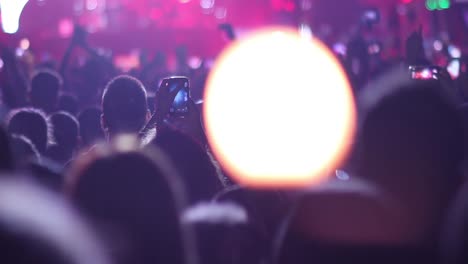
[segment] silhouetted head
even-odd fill
[[[183,222],[193,226],[197,234],[197,245],[201,259],[201,263],[252,264],[265,263],[268,255],[268,244],[266,240],[251,223],[247,211],[237,204],[230,202],[212,203],[201,203],[186,210],[182,218]]]
[[[80,134],[83,146],[88,146],[104,138],[104,134],[101,125],[101,116],[102,112],[99,108],[95,107],[85,108],[78,116],[78,119],[80,127]]]
[[[58,110],[67,112],[73,115],[76,115],[78,111],[78,102],[77,98],[73,95],[69,94],[63,94],[59,96],[58,103]]]
[[[419,222],[411,223],[407,222],[404,215],[405,211],[393,200],[374,186],[361,181],[349,180],[347,181],[328,182],[316,187],[312,187],[299,197],[278,233],[275,243],[274,254],[275,263],[284,264],[290,263],[303,264],[321,263],[326,264],[342,264],[352,262],[364,264],[379,263],[434,263],[435,258],[431,251],[419,246],[413,238],[418,229],[412,229]]]
[[[53,137],[56,145],[52,145],[48,150],[48,156],[52,159],[61,162],[66,162],[72,158],[73,154],[78,147],[79,139],[79,124],[76,118],[67,112],[62,111],[54,113],[49,117],[49,121],[53,128]]]
[[[0,248],[0,263],[6,263],[29,264],[27,263],[48,264],[52,263],[61,264],[106,264],[111,263],[105,254],[106,250],[89,228],[81,219],[61,198],[50,193],[29,182],[19,179],[21,177],[0,177]]]
[[[62,111],[54,113],[49,117],[49,121],[53,128],[53,136],[56,144],[64,148],[73,150],[77,148],[78,144],[79,136],[79,124],[76,118],[70,114]]]
[[[57,106],[58,96],[60,90],[62,86],[62,80],[59,74],[51,70],[44,70],[39,71],[34,74],[31,80],[31,86],[30,95],[31,103],[33,107],[41,109],[46,112],[49,113],[55,110]]]
[[[102,124],[104,129],[111,135],[119,133],[137,133],[143,128],[147,121],[150,114],[148,110],[147,103],[146,92],[144,87],[140,81],[135,78],[128,76],[118,76],[108,83],[104,91],[102,101]]]
[[[168,129],[159,133],[156,138],[152,143],[160,148],[167,153],[176,166],[182,177],[185,183],[189,186],[188,193],[190,204],[194,204],[198,202],[211,200],[216,193],[222,189],[222,184],[216,169],[210,157],[204,148],[189,137],[177,131]]]
[[[30,108],[19,108],[21,109],[12,110],[9,114],[7,124],[8,122],[7,129],[10,135],[15,134],[22,135],[30,139],[40,153],[43,154],[47,147],[49,139],[49,126],[46,118],[44,113],[38,109]]]
[[[420,227],[430,229],[440,218],[447,205],[461,182],[461,167],[464,157],[464,131],[460,116],[454,104],[448,98],[439,84],[428,81],[394,84],[388,87],[371,87],[363,97],[362,105],[365,111],[358,140],[358,176],[363,177],[377,184],[384,190],[389,192],[407,206],[412,215],[418,217],[422,222]]]
[[[182,225],[179,218],[181,210],[185,205],[185,199],[181,183],[171,165],[162,152],[154,149],[143,152],[138,150],[139,142],[135,137],[127,136],[117,136],[111,146],[103,145],[97,145],[88,154],[80,156],[69,174],[67,188],[69,196],[76,205],[95,225],[98,229],[112,244],[118,263],[164,263],[173,264],[192,263],[196,262],[196,257],[192,255],[191,234],[189,229]]]

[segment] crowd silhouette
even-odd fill
[[[15,55],[9,47],[2,47],[0,55],[4,65],[0,72],[1,103],[0,154],[0,263],[127,264],[259,264],[430,263],[455,264],[468,262],[468,189],[465,185],[468,113],[462,80],[452,81],[442,68],[438,80],[414,80],[407,71],[410,65],[432,65],[423,52],[421,31],[408,37],[405,59],[370,66],[365,41],[358,36],[349,43],[347,56],[340,58],[353,85],[358,109],[358,131],[351,154],[344,165],[324,183],[299,190],[257,190],[237,185],[215,159],[205,136],[199,102],[209,70],[204,63],[197,69],[188,68],[186,49],[177,48],[177,69],[171,72],[167,67],[165,54],[158,53],[139,69],[122,74],[107,56],[96,51],[87,41],[85,32],[77,27],[61,63],[52,62],[32,64]],[[177,75],[188,76],[193,90],[183,117],[172,115],[170,109],[180,90],[158,89],[157,84],[162,78]],[[87,55],[80,66],[72,64],[74,49],[83,49]],[[359,72],[352,69],[356,60],[361,66]]]

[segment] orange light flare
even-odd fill
[[[325,45],[318,40],[304,37],[293,29],[282,27],[275,27],[259,30],[234,43],[220,55],[208,79],[204,97],[204,120],[209,143],[215,155],[225,170],[238,182],[243,185],[260,188],[289,188],[307,186],[317,183],[325,179],[330,171],[340,165],[347,155],[353,140],[356,124],[356,110],[350,85],[345,73],[338,61]]]

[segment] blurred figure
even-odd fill
[[[414,233],[413,226],[401,219],[403,211],[398,203],[374,186],[357,180],[330,182],[310,189],[300,196],[294,208],[286,218],[285,223],[279,231],[274,251],[275,255],[275,263],[285,264],[289,263],[304,264],[319,263],[323,264],[358,263],[362,264],[381,263],[437,263],[436,252],[431,248],[420,247],[411,239]]]
[[[466,183],[457,196],[449,211],[449,213],[443,229],[441,243],[441,263],[446,264],[458,264],[467,263],[468,259],[468,186]]]
[[[59,74],[55,71],[43,69],[34,74],[31,80],[30,100],[33,107],[40,109],[47,113],[50,113],[56,110],[59,92],[61,89],[63,81]]]
[[[168,154],[176,166],[186,184],[191,187],[188,190],[188,195],[190,204],[195,204],[201,201],[208,201],[212,199],[215,194],[221,190],[223,186],[217,171],[211,159],[204,148],[189,137],[177,131],[168,128],[159,132],[152,144],[159,147]]]
[[[0,244],[2,249],[0,253],[0,263],[6,263],[27,264],[31,263],[44,264],[56,263],[61,264],[110,264],[109,260],[105,254],[105,250],[102,244],[72,209],[57,196],[51,194],[26,181],[9,179],[0,176]]]
[[[58,110],[67,112],[73,115],[74,116],[76,116],[79,107],[77,98],[75,96],[71,94],[63,94],[59,96],[58,101]]]
[[[49,142],[49,125],[46,118],[44,113],[40,110],[32,108],[19,108],[21,109],[12,110],[7,118],[7,130],[10,135],[15,134],[22,135],[26,137],[31,140],[31,141],[42,156],[45,152]]]
[[[64,164],[71,160],[74,156],[74,154],[78,147],[79,141],[79,124],[76,118],[67,112],[61,111],[52,114],[48,119],[53,128],[53,136],[55,144],[50,146],[47,150],[47,156],[51,159],[61,164]]]
[[[111,145],[97,145],[86,155],[80,157],[72,168],[68,177],[67,192],[74,204],[92,221],[103,236],[112,244],[114,255],[119,263],[141,263],[196,264],[197,260],[192,243],[191,233],[187,226],[181,224],[179,217],[181,211],[185,206],[185,200],[182,183],[177,176],[170,163],[161,152],[155,149],[143,152],[139,151],[139,140],[135,137],[126,135],[115,138]]]
[[[387,76],[382,82],[372,86],[364,92],[361,103],[364,112],[360,134],[358,140],[358,158],[357,175],[377,184],[385,191],[395,197],[405,210],[405,217],[414,223],[414,239],[423,244],[433,244],[438,234],[442,216],[461,183],[462,178],[461,167],[464,157],[464,132],[461,118],[454,104],[445,93],[439,83],[430,81],[404,82],[405,78],[387,78],[392,76]]]
[[[222,203],[202,203],[188,209],[184,213],[182,218],[184,223],[192,225],[197,233],[197,244],[201,259],[201,263],[212,264],[218,263],[233,264],[256,264],[265,263],[268,255],[266,240],[250,221],[248,213],[239,205],[229,202]]]
[[[83,110],[78,116],[79,125],[80,129],[81,142],[83,147],[90,146],[100,140],[104,138],[104,134],[101,125],[101,116],[102,112],[99,108],[95,107],[91,107]]]
[[[110,138],[119,133],[138,133],[142,130],[146,123],[151,117],[148,108],[145,88],[141,82],[135,78],[123,75],[115,78],[109,82],[104,92],[102,99],[102,107],[103,111],[102,116],[102,125],[108,136]]]
[[[2,126],[0,126],[0,171],[9,171],[13,170],[14,164],[14,159],[12,151],[11,145],[8,134]]]
[[[285,194],[274,190],[255,190],[235,185],[224,189],[215,196],[213,200],[219,202],[233,202],[237,204],[242,205],[249,214],[251,223],[256,225],[258,230],[262,230],[263,236],[268,237],[268,241],[272,241],[283,220],[283,216],[289,211],[290,203]]]

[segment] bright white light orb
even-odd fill
[[[276,27],[257,31],[233,44],[221,54],[209,76],[204,98],[204,121],[209,142],[215,155],[225,170],[241,184],[253,187],[296,187],[309,185],[323,180],[345,157],[350,147],[354,135],[355,125],[355,105],[349,82],[338,61],[328,49],[316,39],[304,38],[296,31],[288,28]]]
[[[29,0],[0,0],[0,5],[2,24],[2,28],[4,32],[9,34],[13,34],[17,32],[19,28],[19,21],[23,10],[28,1]]]

